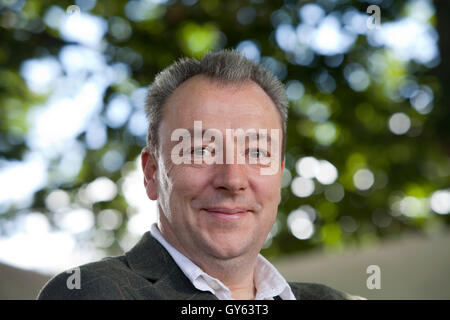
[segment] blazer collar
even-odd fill
[[[133,271],[152,282],[156,289],[161,287],[165,299],[203,299],[201,300],[217,299],[212,293],[198,290],[194,287],[190,281],[184,274],[166,250],[148,231],[142,237],[138,243],[129,251],[125,253],[128,264]],[[166,290],[170,288],[174,290]]]

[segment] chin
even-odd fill
[[[219,248],[213,247],[215,248],[210,248],[211,250],[211,255],[219,259],[224,260],[228,260],[239,257],[245,254],[246,250],[243,248],[233,248],[227,247],[229,248],[222,248],[224,247]]]
[[[238,238],[229,236],[223,236],[211,235],[207,242],[211,254],[216,257],[222,259],[229,259],[233,258],[238,257],[251,251],[254,246],[251,239],[248,238],[244,239],[242,237]]]

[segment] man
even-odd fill
[[[109,258],[79,267],[80,288],[68,289],[67,280],[70,274],[62,273],[51,280],[39,294],[39,299],[285,299],[345,299],[353,297],[323,285],[307,283],[288,283],[269,262],[258,254],[275,220],[280,199],[281,178],[284,167],[284,153],[286,136],[287,102],[282,84],[266,70],[234,51],[224,51],[206,54],[200,61],[193,59],[182,59],[158,74],[149,90],[146,107],[149,123],[147,145],[141,155],[146,193],[151,200],[158,200],[158,221],[133,249],[122,256]]]

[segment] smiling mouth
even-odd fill
[[[239,219],[245,216],[249,211],[248,209],[242,208],[229,209],[227,208],[212,208],[208,209],[201,209],[206,212],[211,216],[218,219],[226,221],[234,221]]]

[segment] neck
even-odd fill
[[[241,299],[252,300],[256,297],[256,288],[254,284],[254,269],[258,253],[251,256],[248,255],[235,257],[227,259],[218,258],[211,255],[202,254],[202,252],[198,252],[195,256],[189,254],[180,243],[175,235],[170,230],[170,228],[165,228],[164,224],[158,223],[158,227],[161,233],[166,240],[168,242],[180,252],[194,263],[210,276],[219,280],[230,289],[232,298],[237,300]]]
[[[254,300],[256,295],[256,288],[254,284],[252,279],[251,284],[247,285],[249,286],[237,288],[231,288],[229,285],[228,288],[230,289],[232,298],[236,300]]]
[[[202,261],[190,259],[195,263],[207,274],[219,280],[226,285],[231,292],[232,298],[238,300],[244,299],[247,300],[253,300],[256,295],[256,288],[254,284],[254,269],[256,258],[251,260],[247,257],[240,257],[226,260],[213,258],[211,259],[205,259]],[[249,260],[254,263],[248,263]]]

